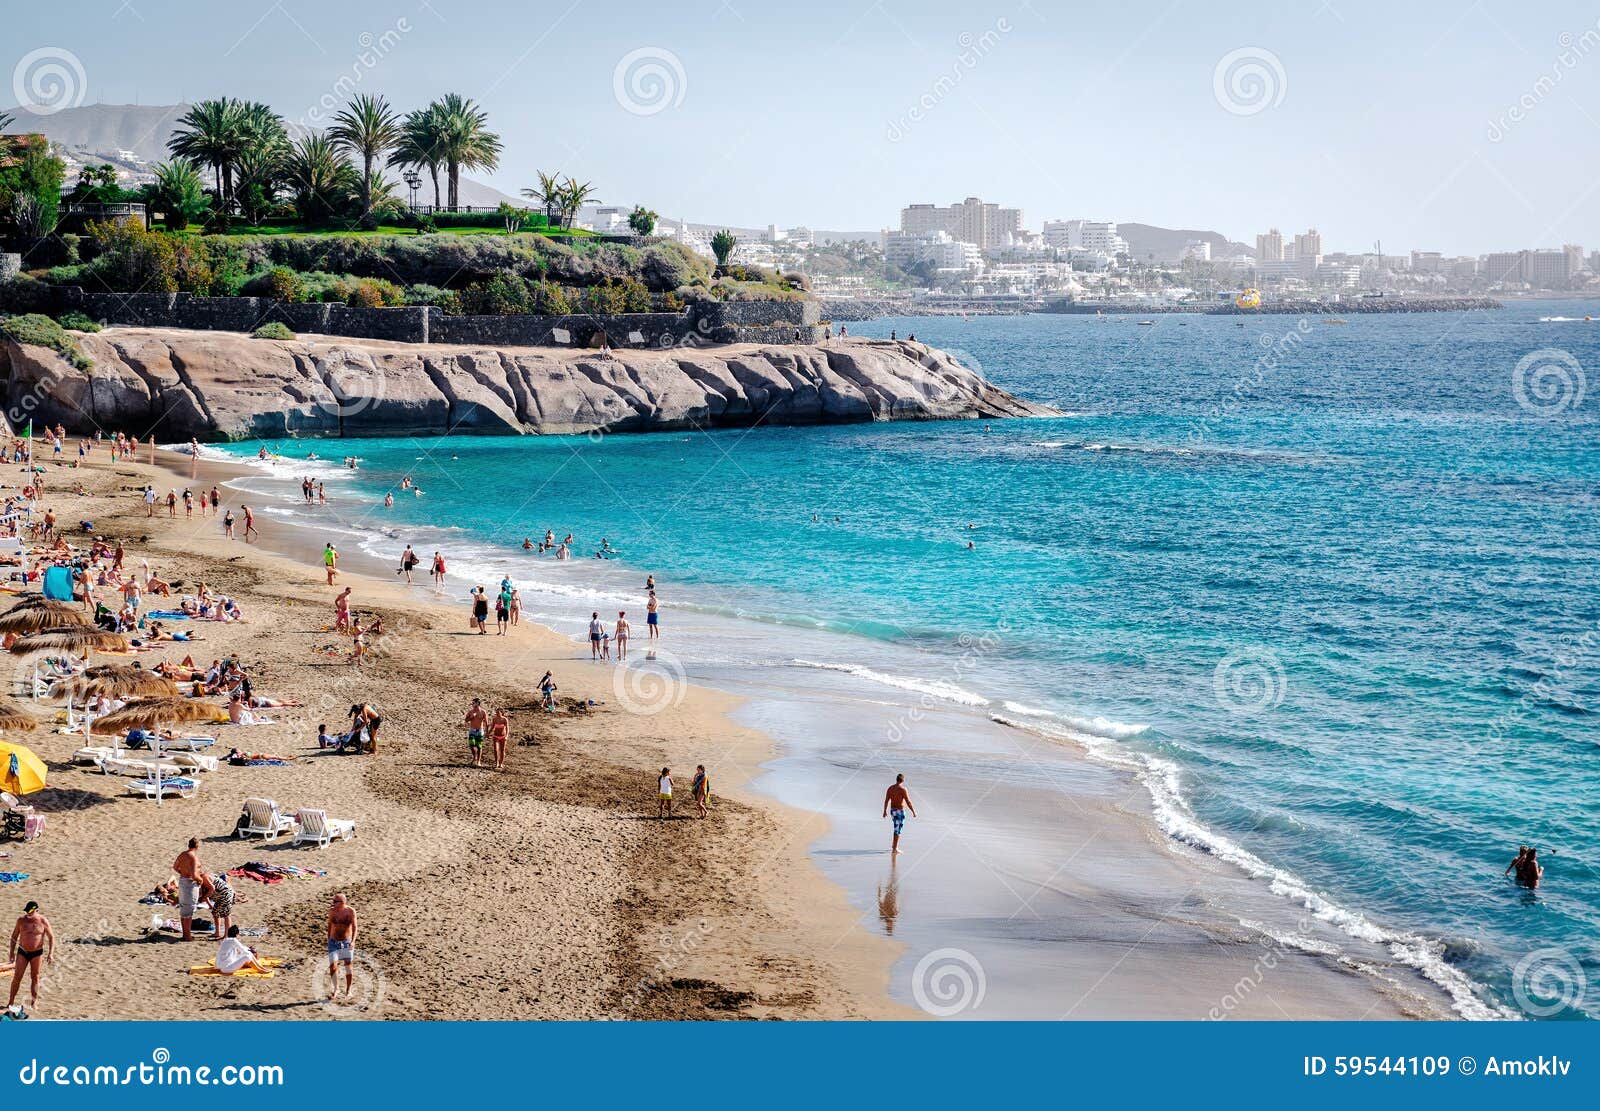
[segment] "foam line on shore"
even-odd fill
[[[1285,898],[1354,939],[1387,946],[1391,955],[1445,991],[1458,1015],[1471,1020],[1516,1019],[1517,1013],[1486,1000],[1479,985],[1446,961],[1444,943],[1416,934],[1379,926],[1364,915],[1333,902],[1287,870],[1273,866],[1226,837],[1206,827],[1195,816],[1182,795],[1179,765],[1154,755],[1141,753],[1097,736],[1042,721],[1025,722],[1003,714],[991,714],[991,721],[1052,741],[1069,743],[1107,764],[1131,772],[1148,790],[1157,823],[1168,835],[1234,865],[1252,877],[1265,881],[1272,892]],[[1261,930],[1281,944],[1321,955],[1318,948],[1305,946],[1298,934]]]

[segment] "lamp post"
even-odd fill
[[[414,211],[416,207],[416,195],[422,180],[419,172],[414,168],[407,171],[404,175],[404,180],[410,190],[410,208]]]

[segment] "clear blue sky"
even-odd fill
[[[1214,229],[1244,240],[1274,224],[1287,233],[1317,224],[1329,249],[1432,249],[1461,253],[1573,242],[1600,248],[1600,9],[1573,4],[1315,2],[1273,5],[1196,2],[1137,4],[949,4],[933,0],[781,4],[745,0],[478,2],[74,0],[6,5],[0,80],[35,49],[66,49],[82,63],[88,101],[162,103],[228,93],[264,101],[299,119],[345,74],[407,109],[450,89],[481,101],[508,147],[492,183],[511,193],[552,167],[596,182],[601,198],[704,221],[866,230],[894,225],[902,203],[981,197],[1023,207],[1028,224],[1072,215]],[[1216,94],[1218,61],[1239,50],[1266,80],[1264,108],[1246,92]],[[645,67],[660,58],[666,92],[615,93],[618,64],[635,51]],[[390,40],[373,65],[360,63],[361,42]],[[1524,120],[1506,115],[1525,98]],[[18,99],[4,82],[0,105]]]

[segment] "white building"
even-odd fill
[[[982,269],[982,253],[978,245],[957,240],[945,231],[934,231],[918,235],[892,232],[885,236],[884,253],[886,262],[902,269],[923,262],[930,262],[937,271],[978,271]]]
[[[1080,219],[1048,221],[1044,224],[1043,235],[1046,244],[1057,249],[1097,251],[1113,257],[1127,252],[1127,243],[1118,233],[1117,224],[1113,221],[1092,221]]]
[[[1185,245],[1180,256],[1180,261],[1211,262],[1211,245],[1209,241],[1203,240],[1192,240]]]

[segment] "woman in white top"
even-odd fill
[[[219,972],[229,975],[248,969],[264,973],[269,972],[257,959],[254,953],[239,938],[240,931],[238,926],[231,926],[226,936],[220,941],[214,963]]]
[[[669,768],[663,767],[658,783],[658,818],[671,818],[672,790],[673,786]]]

